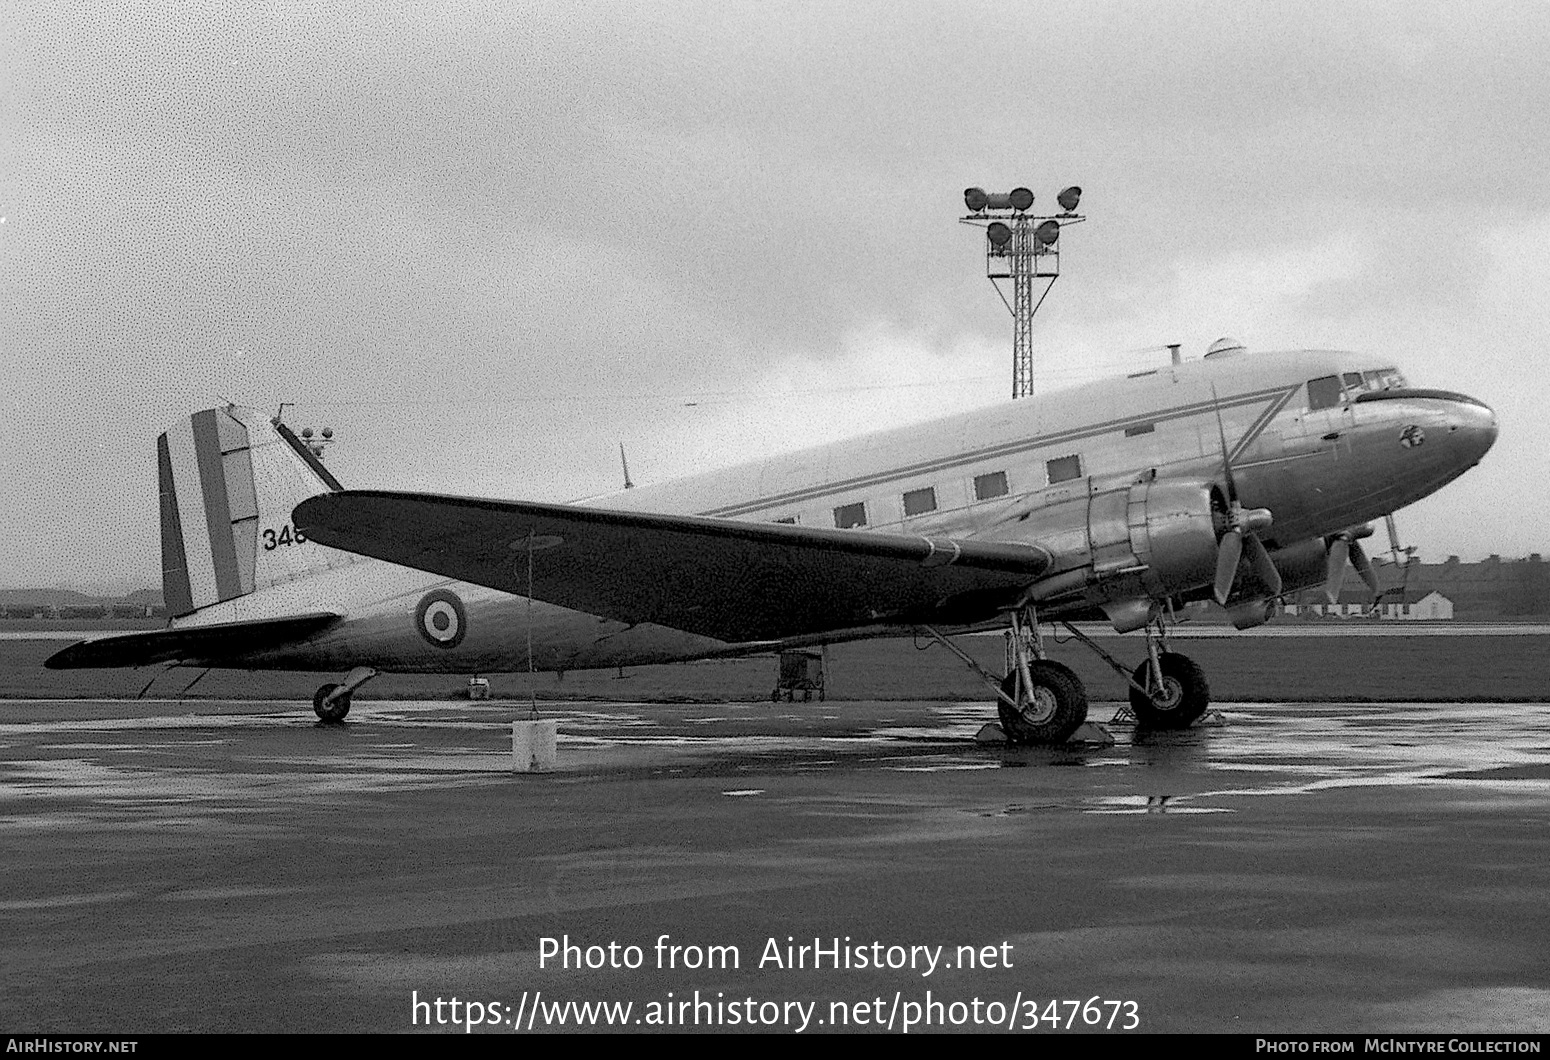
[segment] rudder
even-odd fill
[[[328,567],[337,553],[306,541],[290,526],[291,510],[305,498],[342,487],[295,435],[257,410],[230,406],[198,412],[158,437],[158,466],[164,599],[170,615],[178,616]]]

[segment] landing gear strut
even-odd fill
[[[1002,728],[1009,742],[1016,744],[1052,744],[1067,741],[1086,720],[1088,705],[1084,686],[1075,673],[1067,667],[1045,657],[1035,609],[1031,605],[1024,610],[1012,612],[1007,648],[1007,674],[1001,685],[998,712]]]
[[[342,722],[350,708],[353,696],[353,691],[377,675],[378,671],[369,667],[353,668],[342,683],[330,683],[320,686],[314,694],[313,703],[314,711],[322,723],[331,724]]]
[[[1001,728],[1009,742],[1016,744],[1058,744],[1069,740],[1086,720],[1088,705],[1084,686],[1076,674],[1067,667],[1045,657],[1033,607],[1012,612],[1008,635],[1006,675],[1001,679],[993,675],[936,629],[928,626],[920,627],[965,662],[996,692]]]
[[[1009,742],[1017,744],[1054,744],[1068,741],[1087,719],[1088,703],[1083,682],[1071,669],[1046,657],[1035,608],[1031,604],[1012,611],[1007,636],[1007,672],[1004,678],[994,676],[934,627],[919,627],[973,668],[996,692],[1000,725]],[[1091,649],[1122,677],[1129,688],[1129,709],[1116,716],[1116,723],[1132,713],[1138,727],[1156,730],[1185,729],[1204,714],[1210,703],[1209,685],[1202,669],[1186,656],[1169,650],[1166,614],[1155,608],[1146,625],[1147,657],[1133,672],[1097,643],[1069,622],[1061,622],[1073,637]]]

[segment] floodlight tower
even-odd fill
[[[987,275],[1014,319],[1012,399],[1030,396],[1033,391],[1032,319],[1059,275],[1059,237],[1062,226],[1086,220],[1075,212],[1082,190],[1073,185],[1062,190],[1056,197],[1062,213],[1044,216],[1030,214],[1035,198],[1030,190],[1022,186],[1008,193],[988,193],[977,187],[965,189],[964,202],[970,213],[960,222],[985,227]],[[997,280],[1002,279],[1011,279],[1014,295],[1009,303]],[[1036,280],[1047,280],[1036,302],[1033,297]]]

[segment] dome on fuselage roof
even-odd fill
[[[1211,344],[1204,356],[1208,357],[1221,356],[1229,356],[1247,352],[1246,347],[1236,339],[1224,336]]]

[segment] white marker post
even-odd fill
[[[549,771],[556,767],[557,755],[557,722],[553,720],[517,720],[512,722],[512,771],[520,773]]]

